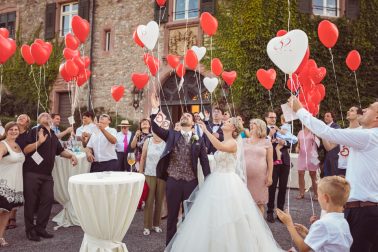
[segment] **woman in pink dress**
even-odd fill
[[[317,200],[317,185],[316,181],[317,177],[317,171],[319,168],[319,164],[317,148],[318,146],[319,140],[309,129],[304,126],[303,130],[299,131],[298,136],[298,143],[296,147],[296,152],[299,153],[297,166],[298,170],[299,194],[296,198],[299,199],[303,199],[305,190],[305,182],[304,178],[306,169],[309,172],[312,182],[312,186],[314,194],[314,200]]]
[[[273,148],[270,140],[266,138],[267,134],[267,131],[265,122],[259,119],[253,119],[250,121],[251,137],[244,140],[244,155],[246,164],[247,182],[247,186],[253,198],[257,204],[262,214],[264,213],[264,207],[268,200],[268,188],[272,183],[273,161]]]

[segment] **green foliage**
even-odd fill
[[[39,87],[40,84],[40,98],[42,106],[38,111],[44,111],[43,106],[47,111],[49,108],[49,95],[53,85],[58,75],[59,66],[63,58],[62,52],[64,45],[64,41],[61,41],[57,38],[50,42],[52,43],[53,47],[52,53],[48,62],[45,66],[41,67],[36,65],[30,66],[22,59],[20,48],[25,43],[29,45],[37,38],[40,37],[40,34],[42,26],[40,26],[27,41],[22,41],[20,35],[22,31],[20,27],[18,27],[16,36],[17,50],[13,57],[9,59],[3,67],[3,82],[5,89],[2,94],[1,114],[11,116],[23,113],[29,114],[31,118],[37,113],[38,89],[35,85],[34,77]]]
[[[235,101],[240,113],[247,118],[262,117],[264,112],[269,109],[270,105],[268,92],[259,83],[256,77],[256,71],[260,68],[268,69],[275,68],[277,72],[277,79],[272,91],[272,101],[275,108],[286,101],[290,93],[285,87],[285,76],[269,59],[266,52],[266,46],[270,39],[274,37],[278,30],[288,28],[288,10],[287,1],[277,0],[227,0],[219,3],[217,14],[217,18],[219,22],[219,28],[213,43],[217,46],[213,53],[213,57],[219,57],[222,61],[226,71],[234,70],[238,71],[238,78],[232,87]],[[375,24],[378,23],[378,17],[375,12],[378,8],[378,0],[360,0],[360,18],[354,21],[343,18],[332,19],[339,29],[339,39],[336,45],[332,50],[333,53],[343,112],[347,111],[351,105],[358,104],[356,88],[353,74],[346,68],[345,59],[349,51],[355,49],[360,52],[362,59],[362,64],[357,73],[357,77],[363,107],[372,102],[378,95],[378,67],[377,63],[378,55],[377,47],[378,35]],[[340,113],[330,55],[329,51],[320,42],[317,36],[317,27],[322,18],[311,15],[298,13],[296,1],[291,1],[291,12],[290,29],[300,29],[306,32],[309,38],[310,50],[310,58],[315,59],[319,67],[324,66],[327,70],[327,76],[322,82],[326,88],[326,98],[321,104],[321,114],[328,109]]]

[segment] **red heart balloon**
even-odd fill
[[[26,63],[30,65],[35,63],[35,61],[31,53],[30,46],[25,44],[23,46],[22,44],[21,50],[21,54],[23,58],[26,62]]]
[[[63,79],[67,82],[68,82],[72,79],[66,71],[65,69],[65,65],[66,64],[62,63],[59,68],[59,72]]]
[[[213,36],[216,32],[218,27],[218,23],[217,19],[208,12],[203,12],[201,15],[200,20],[200,24],[204,33],[210,36]]]
[[[237,75],[236,71],[226,72],[225,70],[222,74],[222,77],[225,82],[230,86],[232,86],[233,83],[237,77]]]
[[[139,46],[143,48],[144,46],[143,42],[140,40],[137,34],[137,33],[136,29],[133,33],[133,39],[135,43]]]
[[[149,55],[147,58],[147,65],[150,71],[153,76],[157,76],[156,75],[159,70],[160,65],[160,61],[156,58],[153,56]]]
[[[76,82],[79,87],[86,83],[91,75],[91,71],[87,69],[82,70],[84,71],[80,71],[77,77],[77,78]]]
[[[90,62],[91,62],[89,57],[87,56],[82,57],[80,58],[84,61],[85,65],[85,68],[88,68],[90,64]]]
[[[211,71],[217,76],[221,75],[221,74],[223,71],[223,67],[222,63],[219,58],[214,58],[211,62]]]
[[[297,74],[293,74],[292,77],[287,80],[287,87],[288,87],[290,91],[295,93],[300,88],[299,79]]]
[[[149,77],[147,73],[133,73],[131,76],[131,78],[134,84],[139,90],[143,89],[148,82],[149,81]]]
[[[88,21],[84,19],[79,16],[74,16],[72,19],[71,26],[72,24],[72,29],[74,33],[81,43],[84,43],[86,40],[89,34],[90,30],[90,25]]]
[[[80,71],[82,71],[86,68],[85,63],[82,57],[78,56],[74,56],[72,60],[73,60],[73,61],[78,67]]]
[[[310,55],[310,49],[308,48],[303,59],[301,63],[295,72],[296,74],[297,72],[297,74],[301,72],[304,67],[307,63],[309,59]]]
[[[80,56],[80,52],[77,50],[73,50],[69,48],[64,48],[63,53],[64,58],[67,60],[73,59],[74,57],[79,56]]]
[[[321,101],[321,95],[319,91],[318,91],[316,87],[312,89],[309,93],[310,102],[314,103],[315,104],[319,104]]]
[[[282,29],[282,30],[277,31],[276,36],[276,37],[280,37],[285,35],[286,33],[287,35],[287,30]]]
[[[5,38],[9,38],[9,33],[8,29],[4,28],[0,28],[0,36],[3,36]]]
[[[331,22],[327,20],[324,20],[320,22],[318,26],[318,35],[320,40],[322,44],[328,48],[332,48],[336,43],[338,39],[339,33],[337,26]]]
[[[49,42],[45,42],[43,46],[48,52],[48,56],[49,58],[52,52],[52,48],[53,48],[51,43]]]
[[[169,54],[168,56],[167,54],[167,61],[169,65],[173,68],[175,68],[180,64],[180,60],[178,56]]]
[[[189,49],[186,54],[184,60],[187,67],[192,70],[195,70],[198,64],[198,59],[196,54],[193,50]]]
[[[35,39],[34,43],[35,43],[39,44],[43,46],[45,43],[42,39]]]
[[[314,68],[310,68],[309,71],[310,79],[316,84],[320,83],[325,77],[326,75],[326,69],[323,67],[318,68],[316,67],[312,67]]]
[[[123,97],[124,93],[125,87],[121,85],[117,86],[119,85],[115,85],[111,87],[111,92],[113,99],[117,102]]]
[[[161,7],[165,5],[166,1],[167,0],[156,0],[156,3]]]
[[[273,86],[274,83],[276,79],[276,71],[273,69],[265,70],[263,69],[259,69],[256,74],[257,78],[262,85],[268,90],[270,90]]]
[[[179,64],[176,68],[176,73],[180,78],[184,78],[182,77],[185,76],[186,70],[184,65],[183,64]]]
[[[16,50],[16,44],[14,40],[10,38],[5,38],[2,36],[0,36],[0,64],[4,64],[15,52]]]
[[[70,77],[76,77],[78,74],[80,69],[79,68],[75,63],[73,60],[67,60],[65,64],[65,70]]]
[[[358,51],[357,50],[353,50],[349,52],[346,59],[346,63],[348,67],[351,71],[356,71],[359,67],[361,63],[361,57]]]
[[[319,110],[319,105],[311,102],[309,103],[307,103],[305,107],[313,116],[316,116],[318,114]]]
[[[40,66],[45,64],[48,61],[49,57],[49,52],[39,43],[33,43],[31,46],[31,53],[34,59],[36,64]]]
[[[317,84],[316,87],[317,91],[320,93],[321,99],[322,100],[325,98],[326,92],[325,86],[322,84]]]
[[[72,50],[76,50],[79,47],[80,43],[80,42],[76,36],[70,33],[69,33],[65,35],[65,43],[66,47],[72,49]]]

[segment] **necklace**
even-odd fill
[[[7,140],[5,140],[12,149],[18,150],[18,146],[13,143],[12,144]]]

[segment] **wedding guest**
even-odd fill
[[[136,163],[139,164],[141,157],[144,141],[149,137],[151,137],[151,123],[148,118],[147,120],[146,118],[140,121],[138,130],[135,133],[135,135],[131,143],[131,148],[135,150],[135,155]]]
[[[52,121],[52,126],[51,128],[54,132],[57,135],[58,139],[62,139],[65,136],[73,132],[73,128],[72,127],[68,127],[67,129],[62,132],[61,132],[59,128],[61,119],[61,117],[60,115],[56,113],[52,113],[51,115]]]
[[[250,131],[249,129],[244,127],[244,121],[242,117],[240,116],[238,116],[236,117],[240,125],[243,130],[240,135],[243,139],[245,138],[249,138],[250,136]]]
[[[272,183],[273,161],[273,148],[270,140],[266,138],[267,134],[266,126],[265,122],[259,119],[253,119],[250,121],[251,137],[244,141],[244,155],[246,164],[247,182],[247,186],[252,196],[259,208],[262,214],[264,213],[264,207],[268,202],[268,188]]]
[[[286,226],[295,244],[301,252],[314,251],[330,251],[338,252],[349,251],[350,248],[353,241],[347,221],[344,218],[343,207],[348,198],[351,188],[348,182],[343,178],[336,176],[331,176],[320,179],[319,186],[319,202],[321,207],[326,213],[323,217],[313,223],[309,230],[304,226],[300,224],[294,224],[291,215],[277,208],[277,215]],[[359,250],[363,252],[367,250]]]
[[[165,181],[157,177],[156,173],[157,165],[164,150],[166,146],[166,142],[165,142],[159,137],[154,133],[152,133],[153,137],[148,138],[144,143],[142,153],[139,172],[144,173],[147,184],[149,188],[149,192],[144,211],[144,228],[143,235],[150,235],[150,231],[151,229],[158,233],[162,233],[162,229],[160,227],[162,207],[163,205],[163,200],[165,196]],[[165,124],[161,127],[167,131],[169,128],[169,124]]]
[[[0,247],[10,246],[4,238],[4,235],[6,227],[9,223],[12,210],[23,204],[23,190],[22,167],[25,157],[20,147],[16,142],[16,140],[19,135],[19,126],[14,122],[10,122],[5,125],[5,132],[2,137],[0,137],[0,181],[2,181],[0,184]]]
[[[268,137],[271,141],[273,146],[273,169],[272,184],[269,188],[269,198],[267,206],[267,221],[273,223],[275,222],[274,218],[273,213],[275,207],[275,203],[277,184],[279,185],[279,189],[277,197],[277,207],[282,210],[285,204],[286,192],[289,174],[290,168],[290,157],[288,151],[290,145],[285,141],[281,139],[277,138],[276,113],[273,111],[269,111],[265,113],[265,120],[267,124],[267,131]],[[274,164],[277,160],[276,146],[279,144],[283,146],[281,150],[282,162]]]
[[[344,176],[346,175],[346,171],[348,159],[350,151],[350,147],[349,147],[345,145],[340,145],[340,151],[338,155],[338,165],[337,174],[335,175],[340,175]],[[359,128],[361,127],[358,121],[358,119],[362,114],[362,109],[358,108],[357,106],[353,106],[348,110],[346,119],[349,121],[349,129],[354,129]],[[322,140],[325,149],[327,150],[331,150],[336,147],[337,144],[334,144],[326,140]]]
[[[30,123],[30,118],[27,114],[22,114],[18,116],[17,120],[17,124],[19,128],[19,134],[17,138],[16,137],[16,142],[22,151],[26,146],[26,142]],[[6,228],[7,229],[13,229],[17,227],[16,222],[16,220],[17,208],[14,208],[11,212],[11,214],[9,218],[9,222]]]
[[[198,123],[202,121],[202,120],[198,112],[194,112],[196,113],[193,113],[194,117],[194,123],[195,121],[194,129],[194,133],[197,135],[201,137],[203,136],[203,132],[199,124]]]
[[[128,129],[131,125],[128,120],[122,120],[120,125],[117,126],[121,127],[121,131],[116,134],[117,141],[116,146],[116,150],[118,161],[119,170],[122,171],[126,171],[130,172],[131,171],[130,166],[127,159],[128,157],[128,153],[130,153],[134,150],[131,147],[131,143],[134,137],[134,134]]]
[[[340,151],[340,146],[335,144],[334,148],[327,150],[326,147],[325,158],[323,168],[324,176],[328,176],[337,175],[338,171],[337,172],[338,166],[338,154]],[[333,121],[335,117],[333,112],[326,112],[324,115],[324,121],[329,127],[337,129],[341,127],[338,124]]]
[[[313,199],[317,200],[318,196],[317,191],[317,171],[319,168],[319,164],[317,148],[320,141],[305,125],[302,130],[299,131],[298,136],[298,143],[296,147],[296,152],[299,153],[297,162],[298,176],[299,190],[299,194],[295,199],[303,199],[305,191],[305,171],[309,171],[309,173],[311,178],[314,195]]]
[[[315,118],[306,110],[303,107],[296,97],[291,97],[288,104],[292,108],[304,125],[310,129],[313,133],[322,138],[337,144],[345,145],[350,147],[350,155],[348,159],[346,174],[346,180],[350,183],[351,189],[349,199],[345,206],[345,217],[349,223],[353,241],[350,252],[365,251],[378,251],[378,170],[377,172],[378,163],[377,159],[378,153],[378,102],[373,103],[368,107],[363,110],[363,114],[359,120],[362,128],[358,129],[334,129],[330,127],[326,127],[323,122]]]
[[[212,121],[210,121],[210,115],[208,111],[205,111],[205,118],[204,123],[206,124],[208,131],[212,133],[212,135],[216,137],[219,141],[224,141],[223,132],[221,128],[222,126],[223,114],[222,116],[223,111],[219,107],[215,107],[212,111]],[[207,147],[208,153],[209,154],[214,154],[216,151],[216,149],[209,140],[206,136],[205,136],[204,140]]]
[[[117,171],[119,171],[118,164],[117,155],[115,149],[117,141],[116,136],[117,132],[116,129],[109,127],[111,121],[111,117],[106,114],[102,114],[99,118],[99,123],[97,124],[97,128],[91,136],[85,150],[88,161],[92,163],[91,167],[90,172]]]
[[[78,129],[77,127],[76,134],[77,140],[82,141],[83,147],[86,147],[87,144],[91,135],[97,128],[96,124],[94,122],[94,113],[90,111],[87,111],[83,113],[82,118],[82,127],[81,125]]]
[[[53,235],[47,232],[46,229],[54,199],[52,170],[53,170],[56,155],[69,159],[74,167],[77,163],[76,156],[64,150],[57,137],[50,127],[51,121],[51,116],[47,113],[41,113],[38,117],[39,126],[34,128],[28,133],[27,144],[24,150],[26,158],[23,168],[24,192],[24,211],[26,235],[29,240],[36,241],[40,241],[40,237],[52,239]],[[37,209],[37,215],[36,224],[34,224],[34,214]]]
[[[279,129],[276,125],[275,127],[276,131],[276,139],[280,139],[291,145],[291,146],[297,143],[298,141],[297,137],[290,132],[292,132],[291,127],[291,125],[285,121],[284,115],[282,114],[280,118],[281,120],[281,126]],[[281,150],[284,146],[279,143],[275,146],[275,151],[277,155],[277,159],[276,159],[274,164],[282,164],[282,155]]]

